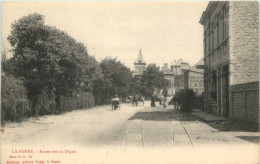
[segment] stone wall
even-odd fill
[[[229,21],[230,43],[230,85],[245,84],[250,82],[259,81],[259,13],[258,2],[248,1],[247,2],[231,1],[229,7],[230,20]]]
[[[230,81],[230,100],[229,107],[230,109],[229,114],[230,118],[242,120],[254,123],[254,125],[258,125],[259,121],[259,55],[259,13],[258,2],[247,2],[231,1],[229,6],[229,10],[230,18],[229,23],[230,27],[229,28],[230,36],[229,40],[230,48],[230,73],[229,77]]]
[[[234,119],[241,120],[251,123],[252,123],[256,126],[258,126],[259,122],[259,82],[251,82],[251,83],[232,85],[230,87],[230,98],[229,109],[230,107],[229,114],[230,118]]]

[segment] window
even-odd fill
[[[215,19],[213,29],[213,39],[214,37],[213,44],[213,49],[215,50],[217,47],[219,42],[218,41],[218,26],[217,19]]]
[[[211,53],[213,50],[213,34],[211,30],[210,37],[210,47],[209,45],[210,49],[209,47]]]
[[[206,46],[207,44],[206,51],[207,56],[209,53],[210,42],[209,41],[209,36],[207,36],[206,41]]]
[[[207,55],[206,52],[206,42],[204,38],[204,57],[205,59]]]
[[[226,39],[227,38],[229,34],[229,32],[228,27],[229,29],[228,25],[229,26],[228,22],[229,16],[228,5],[227,3],[224,7],[224,23],[223,21],[224,25],[224,38]]]
[[[221,43],[224,39],[224,16],[222,15],[219,20],[219,42]]]
[[[212,100],[216,101],[217,97],[217,79],[216,70],[215,70],[211,72],[211,88],[210,92]]]

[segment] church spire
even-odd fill
[[[145,70],[146,68],[146,62],[144,60],[141,49],[140,48],[137,58],[134,63],[135,69],[134,74],[135,78],[137,76],[141,76]]]
[[[141,49],[140,48],[138,56],[137,57],[137,58],[134,63],[136,64],[140,63],[141,64],[145,64],[145,63],[142,53]]]

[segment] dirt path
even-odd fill
[[[195,117],[170,108],[150,108],[148,102],[144,106],[133,107],[129,104],[123,104],[120,110],[112,112],[109,106],[102,106],[84,110],[78,110],[60,115],[45,116],[37,118],[31,118],[20,123],[10,123],[6,124],[5,131],[1,137],[1,149],[3,153],[1,155],[1,160],[4,164],[8,161],[24,163],[28,162],[39,163],[42,161],[46,163],[53,161],[53,163],[76,163],[74,164],[89,163],[188,163],[255,163],[259,161],[259,146],[246,138],[258,137],[260,133],[246,132],[225,132],[217,130],[201,121]],[[21,150],[31,150],[34,152],[26,152]],[[241,154],[235,156],[233,154]],[[22,158],[18,158],[20,154]]]

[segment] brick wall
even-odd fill
[[[246,121],[252,123],[256,126],[258,126],[259,122],[259,82],[251,82],[251,83],[232,85],[230,87],[230,109],[229,114],[230,118]]]
[[[230,85],[242,84],[257,81],[259,81],[259,38],[259,15],[258,2],[249,1],[247,2],[231,1],[229,5],[229,13],[230,17],[229,24],[230,39],[229,37],[230,51]]]
[[[230,36],[229,40],[230,50],[230,100],[229,107],[230,105],[229,117],[236,119],[243,120],[254,123],[254,125],[258,125],[259,121],[259,55],[259,13],[258,2],[247,1],[249,2],[230,1],[229,4],[229,13],[230,17],[229,22],[229,30]]]

